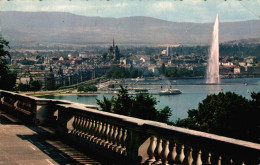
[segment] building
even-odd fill
[[[120,53],[119,49],[117,45],[116,46],[113,38],[113,45],[109,47],[111,48],[108,49],[108,53],[107,56],[108,60],[113,62],[115,64],[119,64],[120,62]]]

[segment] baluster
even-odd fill
[[[80,122],[81,122],[81,118],[78,114],[77,116],[77,121],[75,125],[76,129],[74,130],[76,130],[75,135],[78,135]]]
[[[126,143],[127,133],[127,129],[123,128],[122,129],[122,134],[121,143],[122,147],[120,149],[119,153],[123,155],[126,155]]]
[[[219,156],[218,163],[218,165],[221,165],[222,158],[223,157]]]
[[[80,129],[81,127],[82,117],[80,116],[78,116],[78,121],[76,127],[77,127],[76,132],[77,130],[76,135],[79,136],[81,131]]]
[[[155,136],[151,136],[150,138],[150,142],[147,152],[148,156],[148,160],[147,158],[146,163],[150,165],[155,161],[155,156],[153,155],[155,155],[154,151],[156,147],[157,142],[157,138]]]
[[[118,125],[117,127],[115,124],[113,133],[112,138],[112,143],[111,148],[113,151],[115,147],[116,148],[117,147],[116,143],[117,145],[116,140],[116,139],[118,132]]]
[[[83,117],[79,116],[79,120],[77,126],[77,131],[76,135],[79,136],[80,136],[81,130],[81,126],[82,118]]]
[[[211,153],[208,154],[207,162],[204,164],[211,165]]]
[[[78,136],[82,136],[83,134],[83,126],[85,121],[83,116],[81,117],[80,118],[79,128],[78,131],[79,129]]]
[[[116,138],[116,147],[114,149],[115,152],[118,152],[121,147],[121,143],[122,133],[122,127],[120,126],[118,126],[117,133],[118,131]]]
[[[114,125],[110,124],[110,130],[108,138],[108,142],[110,143],[107,144],[107,148],[110,148],[111,145],[113,145],[113,137],[114,129]]]
[[[105,140],[103,146],[106,147],[108,145],[109,141],[109,135],[110,129],[110,125],[108,122],[106,128],[107,126],[105,134]]]
[[[103,126],[103,122],[99,121],[99,126],[97,132],[97,138],[95,142],[97,143],[95,144],[99,144],[102,139],[102,132]]]
[[[94,137],[92,138],[92,142],[94,142],[95,144],[97,137],[98,139],[98,130],[100,125],[100,121],[97,121],[96,119],[96,124],[94,130],[94,135],[93,133]]]
[[[192,147],[186,147],[186,156],[183,162],[184,164],[191,165],[193,161],[192,152],[193,151]]]
[[[90,140],[91,141],[93,142],[96,137],[96,130],[98,125],[98,121],[96,120],[94,120],[94,124],[92,130],[92,132]]]
[[[159,164],[163,163],[162,162],[161,159],[160,155],[161,157],[162,147],[162,140],[163,139],[159,138],[157,140],[157,145],[155,153],[156,162],[154,163]]]
[[[161,153],[162,164],[165,165],[169,164],[168,163],[167,156],[168,158],[169,150],[169,140],[164,139],[163,142],[163,149]]]
[[[176,163],[177,152],[176,149],[177,144],[171,141],[170,144],[170,152],[168,156],[169,158],[168,159],[170,164],[172,164]]]
[[[178,159],[176,160],[180,163],[182,163],[185,157],[184,150],[184,146],[182,143],[180,147],[180,152],[177,157]]]
[[[99,144],[102,146],[103,146],[103,145],[106,140],[106,133],[107,127],[107,123],[104,122],[103,125],[101,133],[101,140]]]
[[[91,133],[93,125],[93,119],[88,119],[90,120],[88,130],[88,134],[86,139],[89,140],[91,136]]]
[[[76,132],[76,128],[77,130],[76,125],[76,124],[78,120],[78,116],[76,115],[74,115],[74,119],[72,124],[73,128],[71,132],[73,134],[77,133]]]
[[[87,130],[89,123],[89,119],[85,117],[84,116],[84,120],[85,122],[83,126],[83,136],[81,137],[86,138],[87,134]]]
[[[202,153],[200,149],[198,152],[197,159],[195,165],[202,165],[201,154]]]
[[[230,162],[230,164],[234,164],[234,162],[231,157]]]
[[[93,120],[93,125],[91,131],[91,135],[89,140],[92,141],[92,140],[95,136],[95,130],[97,126],[97,121],[95,120]]]

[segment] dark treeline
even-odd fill
[[[260,58],[260,44],[242,45],[244,44],[227,45],[220,44],[220,55],[223,56],[236,56],[241,57],[256,56],[259,60]]]
[[[256,56],[259,60],[260,58],[260,44],[244,44],[238,43],[240,44],[232,44],[234,45],[226,44],[220,44],[219,46],[220,56],[236,56],[241,57]],[[208,46],[181,46],[177,47],[173,47],[169,48],[169,53],[172,55],[188,55],[192,54],[197,55],[206,55],[210,52],[210,47]],[[137,53],[143,52],[143,54],[149,55],[153,55],[158,54],[164,49],[166,49],[166,47],[141,47],[139,48],[130,48],[126,50],[125,49],[125,53],[130,52],[134,54],[139,54]]]
[[[193,70],[189,70],[185,68],[179,68],[165,67],[165,63],[164,65],[163,63],[159,70],[160,74],[164,74],[167,77],[172,77],[170,78],[177,77],[200,77],[205,75],[205,71],[203,70],[199,70],[197,69]]]
[[[37,91],[41,90],[42,86],[42,82],[38,80],[33,81],[32,79],[28,84],[19,83],[18,87],[17,88],[18,91]]]
[[[132,68],[128,69],[123,67],[112,67],[108,72],[106,75],[107,78],[134,78],[141,77],[143,75],[142,72],[137,69]]]
[[[179,119],[174,125],[178,126],[201,131],[220,135],[254,142],[259,143],[259,128],[260,122],[259,118],[260,114],[260,92],[251,94],[251,98],[249,100],[242,96],[231,92],[225,92],[227,93],[219,92],[221,93],[208,95],[203,101],[199,104],[197,109],[188,110],[188,117],[184,119]]]
[[[232,45],[220,44],[219,47],[220,56],[236,56],[241,57],[256,56],[259,60],[260,58],[260,44],[252,44],[248,45],[244,44],[238,44]],[[171,48],[172,53],[173,53],[176,55],[186,55],[190,54],[199,55],[206,55],[209,53],[210,47],[206,46],[200,46],[188,47],[184,47],[180,46],[182,47],[177,47]]]
[[[194,46],[192,47],[188,46],[190,47],[186,46],[178,46],[180,47],[175,47],[171,48],[170,53],[176,55],[188,55],[192,54],[197,55],[207,55],[209,51],[209,47],[207,46]]]

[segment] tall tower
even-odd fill
[[[114,41],[114,37],[113,40],[113,49],[115,46]]]

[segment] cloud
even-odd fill
[[[259,18],[260,14],[260,0],[253,1],[245,0],[244,1],[230,0],[225,1],[223,0],[206,1],[200,0],[185,0],[181,1],[177,0],[143,0],[139,1],[135,0],[130,1],[130,0],[121,1],[117,0],[109,1],[104,0],[100,1],[71,0],[73,1],[65,0],[54,0],[56,1],[46,0],[40,1],[36,0],[32,1],[32,0],[16,0],[12,1],[0,1],[0,11],[45,11],[68,12],[80,15],[93,16],[112,17],[116,18],[134,16],[147,16],[171,21],[184,22],[213,22],[217,13],[219,14],[221,21],[233,21],[255,19]]]
[[[118,3],[113,6],[117,7],[127,7],[128,5],[128,3]]]
[[[154,6],[152,8],[156,10],[175,10],[174,6],[174,2],[166,1],[158,1],[154,2],[152,6]]]

